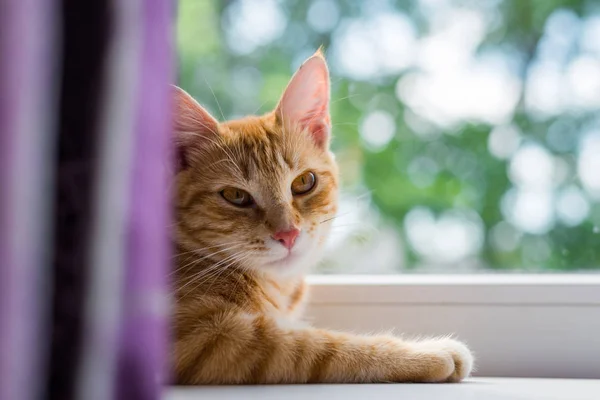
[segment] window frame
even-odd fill
[[[394,332],[406,337],[452,335],[467,342],[476,354],[477,375],[484,376],[591,378],[600,379],[600,274],[578,274],[535,275],[525,274],[439,275],[312,275],[306,278],[311,288],[306,318],[316,326],[361,333]]]

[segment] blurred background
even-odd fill
[[[591,0],[465,1],[439,0],[286,0],[179,0],[177,38],[179,83],[219,119],[267,112],[274,107],[294,70],[320,46],[324,44],[332,76],[333,149],[340,165],[343,186],[342,201],[324,262],[319,266],[318,273],[382,274],[399,273],[553,272],[600,269],[600,2]]]

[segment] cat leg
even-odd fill
[[[417,341],[406,341],[393,336],[363,336],[312,328],[287,328],[279,326],[275,321],[264,316],[230,312],[222,312],[209,319],[198,321],[197,327],[178,339],[175,346],[175,367],[178,384],[236,384],[291,383],[444,382],[457,382],[470,375],[473,363],[473,358],[468,348],[460,342],[448,338]]]

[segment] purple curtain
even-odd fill
[[[170,90],[172,67],[172,3],[162,0],[0,0],[0,400],[59,399],[158,399],[167,374],[166,363],[168,336],[168,274],[171,247],[167,236],[170,215],[169,202]]]

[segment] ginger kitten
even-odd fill
[[[177,246],[175,278],[176,296],[174,362],[177,384],[227,384],[347,382],[455,382],[469,376],[474,358],[464,344],[448,338],[419,341],[406,341],[390,335],[372,336],[350,334],[311,327],[299,321],[308,290],[302,276],[318,262],[337,207],[338,171],[329,147],[331,125],[329,113],[329,74],[324,56],[319,51],[303,64],[293,77],[275,110],[267,115],[219,123],[183,90],[176,88],[176,142],[179,160],[177,177],[175,241]]]

